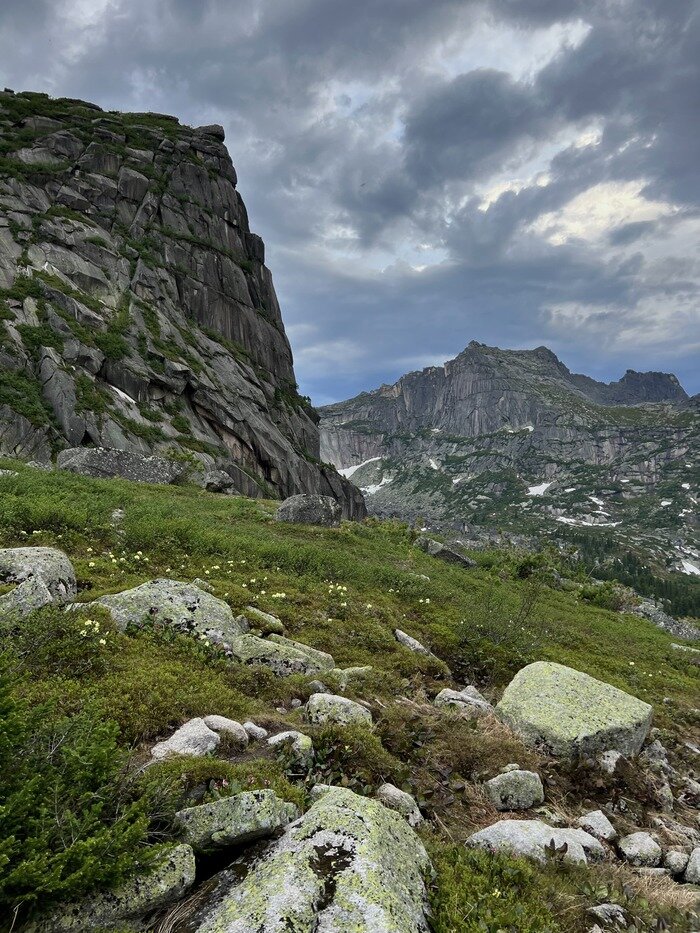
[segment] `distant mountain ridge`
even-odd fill
[[[453,361],[402,376],[397,382],[321,409],[321,456],[364,489],[371,511],[446,525],[461,530],[475,525],[531,533],[593,527],[610,529],[615,536],[627,536],[665,566],[700,575],[697,504],[700,439],[700,408],[697,397],[689,398],[675,375],[658,372],[640,373],[630,369],[618,380],[607,384],[570,371],[550,349],[504,350],[472,341]]]

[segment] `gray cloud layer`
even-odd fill
[[[616,379],[626,367],[673,369],[691,392],[700,391],[700,261],[700,128],[700,14],[694,0],[355,0],[353,4],[314,0],[5,0],[0,7],[0,77],[8,85],[92,99],[110,109],[164,110],[192,123],[222,121],[254,228],[264,236],[296,356],[299,381],[318,403],[337,399],[458,353],[470,339],[506,346],[550,345],[573,369]]]

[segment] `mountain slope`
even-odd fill
[[[356,489],[319,463],[318,418],[307,400],[298,395],[290,349],[260,237],[250,231],[245,206],[236,189],[236,174],[218,125],[192,129],[165,115],[105,113],[93,104],[36,94],[0,94],[0,453],[46,461],[63,446],[95,445],[191,459],[194,466],[223,468],[245,494],[283,496],[305,491],[331,494],[343,500],[346,515],[363,515],[364,507]]]
[[[454,361],[403,376],[397,383],[321,409],[321,456],[364,488],[372,512],[399,515],[478,534],[478,527],[487,526],[512,534],[554,532],[559,536],[589,530],[626,542],[663,567],[694,575],[699,568],[697,502],[700,418],[697,398],[689,398],[672,374],[627,372],[620,381],[606,384],[570,372],[548,348],[510,352],[472,342]]]

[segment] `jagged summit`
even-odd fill
[[[40,94],[0,92],[0,307],[3,331],[0,349],[0,453],[46,461],[63,446],[93,445],[191,459],[194,464],[225,470],[244,494],[283,496],[301,492],[331,493],[345,502],[346,514],[362,512],[361,500],[352,486],[319,464],[318,416],[297,390],[291,352],[260,237],[251,231],[221,126],[187,127],[168,114],[105,112],[92,103]]]

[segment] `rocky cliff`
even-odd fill
[[[696,398],[689,399],[674,375],[628,371],[619,381],[606,384],[570,372],[548,348],[510,352],[472,342],[460,355],[443,366],[407,374],[396,383],[322,409],[322,456],[364,488],[372,511],[447,524],[460,530],[475,525],[520,532],[593,528],[642,540],[666,564],[691,574],[699,567],[697,497],[700,456],[700,417]]]
[[[362,498],[353,485],[320,463],[318,416],[297,390],[290,349],[260,237],[250,231],[245,207],[236,187],[236,175],[219,126],[187,127],[168,115],[109,113],[82,101],[5,91],[0,98],[0,454],[47,462],[60,448],[93,445],[190,460],[194,471],[215,467],[226,472],[246,495],[285,496],[300,492],[319,492],[340,498],[347,517],[364,514]]]

